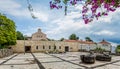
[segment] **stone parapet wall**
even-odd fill
[[[13,54],[13,50],[11,49],[0,49],[0,58],[6,57],[12,55]]]

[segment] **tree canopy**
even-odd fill
[[[85,40],[88,41],[92,41],[93,43],[93,40],[89,37],[85,37]]]
[[[69,37],[70,40],[78,40],[80,38],[75,35],[77,34],[71,34]]]
[[[85,24],[89,23],[89,22],[93,21],[94,17],[95,18],[98,20],[99,17],[103,16],[107,16],[109,12],[113,12],[118,8],[120,7],[120,0],[53,0],[51,1],[50,2],[50,8],[53,9],[55,8],[58,9],[64,8],[62,7],[64,6],[65,15],[67,15],[67,9],[68,5],[72,5],[73,6],[77,4],[81,4],[82,6],[82,12],[81,10],[82,16],[83,21],[84,19]]]
[[[61,38],[60,41],[64,41],[64,38]]]
[[[119,53],[120,53],[120,45],[118,45],[116,49],[116,52]]]
[[[0,45],[12,45],[16,44],[16,27],[14,21],[8,18],[4,15],[0,14]]]
[[[19,31],[17,31],[17,40],[24,40],[24,38],[23,34]]]

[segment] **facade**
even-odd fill
[[[12,46],[12,48],[14,51],[15,52],[29,52],[27,51],[36,52],[44,52],[49,51],[47,52],[58,50],[56,51],[63,52],[68,52],[83,51],[81,50],[88,51],[93,50],[97,48],[101,48],[107,50],[107,51],[111,51],[111,44],[108,42],[104,40],[100,41],[102,42],[97,43],[88,41],[76,40],[72,40],[56,41],[47,41],[46,33],[45,35],[42,31],[41,33],[41,29],[38,29],[38,31],[36,33],[32,34],[32,37],[28,37],[28,40],[17,40],[17,44],[14,46]]]
[[[99,42],[97,46],[99,47],[97,48],[101,48],[104,49],[108,51],[112,49],[112,48],[111,44],[103,39],[101,42]]]
[[[107,50],[107,51],[111,51],[111,44],[105,43],[107,44],[102,45],[104,44],[102,43],[101,42],[97,44],[93,42],[91,42],[81,41],[83,42],[74,40],[59,41],[42,41],[28,40],[23,41],[25,40],[17,40],[17,44],[14,46],[13,47],[14,52],[30,52],[28,51],[35,52],[44,52],[49,51],[47,52],[58,50],[56,51],[63,52],[69,52],[84,51],[82,50],[87,51],[93,50],[97,48],[101,48]]]
[[[86,41],[80,40],[66,40],[66,42],[77,42],[78,44],[78,51],[89,51],[95,49],[97,46],[95,42]]]
[[[78,47],[79,43],[75,42],[71,42],[59,41],[39,41],[27,40],[23,41],[25,40],[17,40],[17,44],[15,46],[11,46],[14,48],[11,48],[15,51],[13,52],[25,52],[29,51],[34,52],[41,52],[52,51],[56,50],[60,52],[69,52],[67,51],[72,52],[78,51]]]
[[[38,41],[43,40],[47,40],[46,34],[45,34],[40,30],[42,29],[38,29],[38,31],[36,33],[32,34],[32,37],[28,37],[27,36],[28,40],[32,40],[35,41],[33,40]]]
[[[80,50],[84,51],[88,51],[96,49],[97,47],[96,43],[92,42],[84,41],[85,42],[80,42],[79,47]]]

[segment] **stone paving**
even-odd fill
[[[112,60],[113,61],[109,62],[96,61],[95,64],[85,64],[81,63],[80,59],[80,55],[84,54],[88,54],[87,53],[81,52],[66,52],[68,53],[58,54],[51,54],[37,53],[33,53],[33,56],[31,53],[21,54],[23,53],[19,54],[15,54],[5,58],[0,58],[0,69],[43,69],[39,67],[43,66],[46,69],[88,69],[86,68],[91,69],[89,68],[98,69],[120,69],[120,56],[112,56]],[[37,63],[35,60],[35,59],[39,61]]]
[[[23,54],[19,54],[15,57],[5,63],[0,65],[0,69],[39,69],[39,68],[35,62],[34,61],[33,56],[29,53],[24,54],[26,55]],[[4,61],[8,59],[13,56],[14,55],[7,57],[0,60],[0,61]]]

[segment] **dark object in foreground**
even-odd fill
[[[106,54],[98,54],[100,55],[96,55],[96,60],[103,61],[111,61],[111,57],[112,58],[110,55]]]
[[[94,54],[90,53],[89,55],[81,55],[80,57],[82,62],[85,63],[95,63],[95,58]]]

